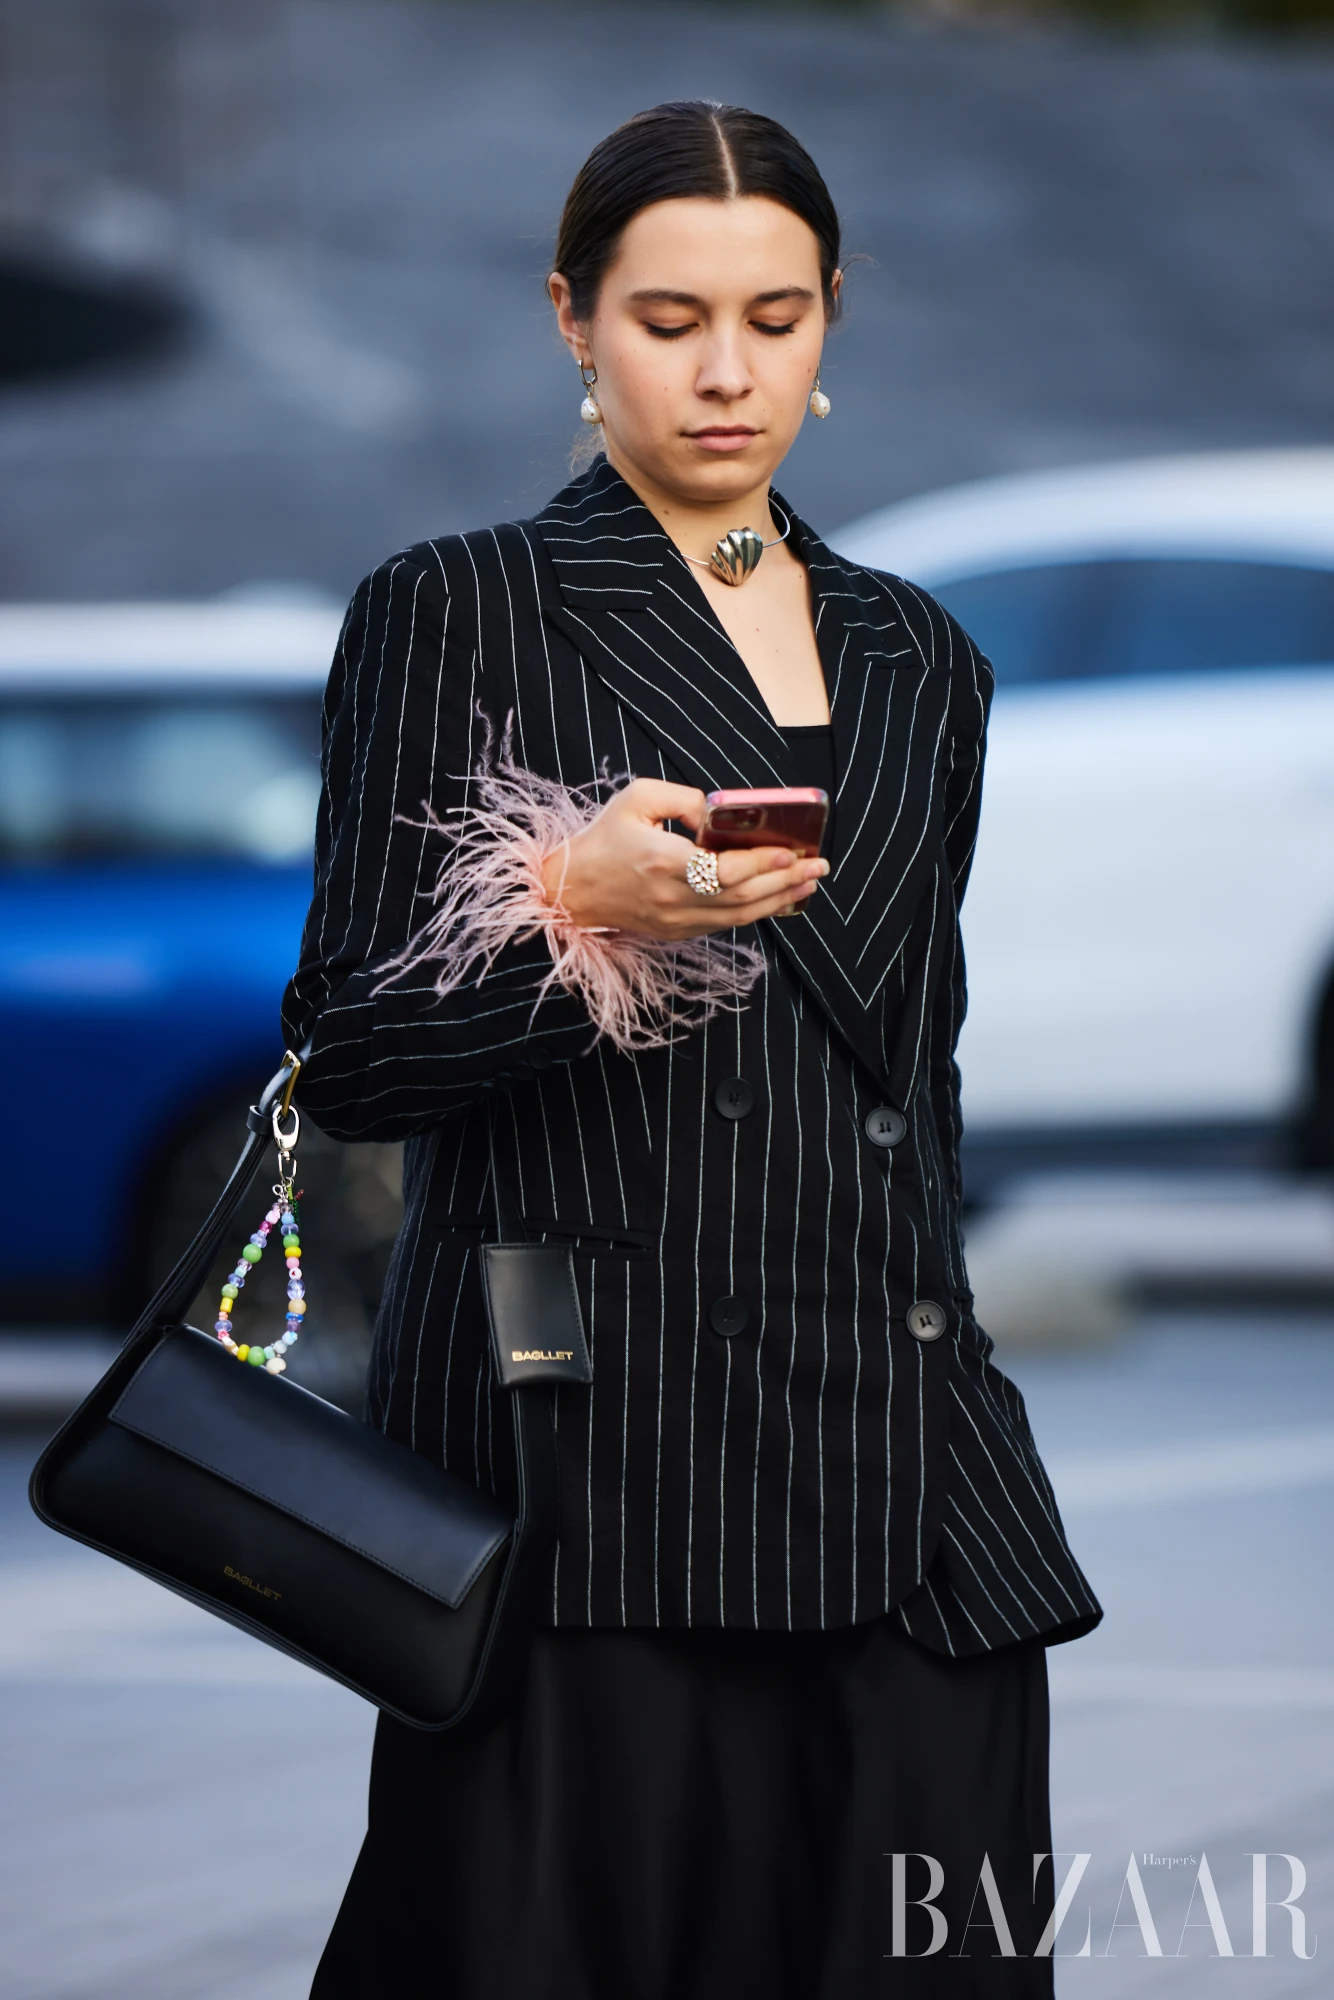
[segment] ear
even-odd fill
[[[833,309],[836,313],[840,302],[844,279],[844,272],[840,267],[831,274],[830,289],[832,297]]]
[[[547,281],[547,291],[555,310],[559,332],[577,365],[592,365],[584,325],[576,319],[573,310],[571,288],[566,278],[559,272],[552,272]]]

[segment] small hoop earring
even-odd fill
[[[593,392],[598,378],[596,369],[592,364],[578,363],[580,377],[585,393],[580,409],[581,420],[586,424],[593,426],[600,425],[603,421],[603,415]]]
[[[830,399],[821,389],[820,384],[819,369],[809,399],[809,408],[812,415],[822,420],[828,416],[832,407]]]

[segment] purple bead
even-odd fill
[[[231,1329],[230,1320],[226,1318],[220,1318],[216,1323],[215,1330],[217,1334],[221,1335],[230,1333]]]

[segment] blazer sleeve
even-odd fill
[[[953,909],[946,956],[935,990],[930,1027],[928,1086],[934,1120],[941,1144],[951,1197],[957,1219],[963,1193],[959,1151],[962,1133],[961,1076],[955,1053],[967,1006],[966,973],[959,916],[973,860],[978,831],[987,728],[994,685],[992,666],[953,619],[947,617],[955,682],[944,808],[944,845]]]
[[[478,718],[477,654],[461,629],[467,610],[452,603],[433,548],[394,557],[366,578],[355,593],[339,641],[325,699],[322,795],[316,834],[314,895],[305,925],[298,968],[285,994],[281,1019],[290,1047],[312,1042],[300,1100],[324,1129],[339,1139],[396,1139],[427,1127],[497,1086],[504,1088],[549,1061],[571,1059],[588,1048],[594,1036],[587,1011],[565,987],[540,989],[553,970],[550,950],[542,934],[504,944],[483,980],[440,995],[428,970],[396,970],[394,961],[432,913],[439,874],[451,851],[439,823],[465,804],[486,725]]]

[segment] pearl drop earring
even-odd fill
[[[586,424],[595,426],[601,424],[603,420],[602,412],[593,392],[598,378],[596,368],[580,361],[579,366],[580,379],[586,391],[580,409],[581,420]]]
[[[811,414],[820,419],[827,418],[832,407],[830,399],[820,388],[819,370],[809,398],[809,407]]]

